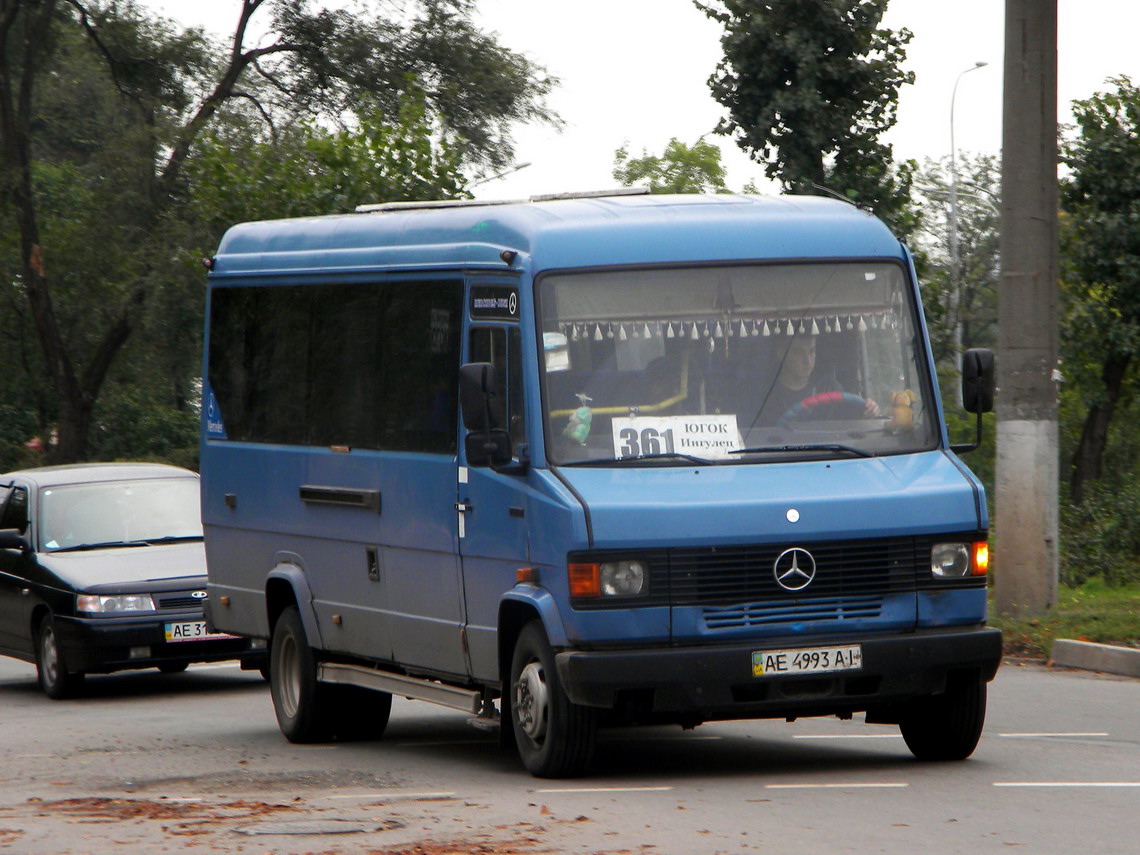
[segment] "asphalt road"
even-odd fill
[[[265,683],[233,666],[198,666],[179,676],[148,672],[89,678],[86,699],[56,703],[39,694],[30,665],[0,659],[0,852],[37,853],[398,853],[402,855],[563,853],[677,855],[724,853],[1070,853],[1126,855],[1140,851],[1140,681],[1006,663],[992,687],[986,734],[972,759],[954,765],[914,762],[895,729],[829,719],[708,724],[696,730],[640,729],[604,733],[594,775],[583,780],[545,781],[532,778],[487,735],[470,728],[462,714],[399,699],[383,741],[294,747],[279,736]]]

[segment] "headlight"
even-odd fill
[[[625,597],[641,595],[645,587],[646,573],[644,564],[639,561],[618,561],[601,563],[600,568],[600,588],[603,596]]]
[[[77,605],[78,611],[88,613],[114,614],[135,612],[154,611],[156,607],[150,594],[135,594],[133,595],[79,595]]]
[[[931,574],[937,578],[952,578],[987,575],[989,561],[988,544],[984,541],[969,543],[937,543],[932,546],[931,557]]]
[[[571,596],[577,598],[620,597],[632,597],[642,595],[646,590],[648,575],[646,565],[642,560],[619,560],[599,563],[573,563],[568,566],[569,583]]]

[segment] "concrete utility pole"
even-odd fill
[[[997,413],[996,532],[994,563],[996,610],[1016,616],[1040,615],[1056,602],[1058,569],[1058,361],[1057,0],[1006,0],[1002,167],[1001,270],[999,289],[997,366],[998,378]]]

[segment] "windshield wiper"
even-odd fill
[[[600,458],[568,462],[560,465],[565,466],[584,466],[596,464],[606,464],[619,463],[624,464],[650,460],[667,459],[680,459],[701,465],[714,465],[715,461],[684,453],[676,452],[663,452],[658,453],[619,458],[614,457],[608,458]]]
[[[145,539],[145,543],[149,545],[165,544],[188,541],[200,541],[204,539],[203,535],[184,535],[180,536],[165,536]]]
[[[53,549],[51,550],[53,553],[79,551],[84,551],[107,548],[130,547],[143,547],[151,545],[146,541],[123,541],[111,541],[88,543]]]
[[[853,454],[860,457],[870,458],[876,456],[872,453],[849,445],[837,443],[820,443],[814,444],[787,445],[752,447],[733,450],[728,453],[734,455],[776,453],[825,451],[842,452]]]

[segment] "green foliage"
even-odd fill
[[[719,148],[700,138],[691,147],[672,137],[661,156],[652,155],[643,150],[641,158],[631,158],[627,146],[623,145],[615,154],[614,178],[624,186],[644,184],[654,193],[728,193]]]
[[[1000,275],[999,251],[1000,221],[1000,167],[995,156],[960,157],[957,166],[957,227],[958,261],[956,278],[952,273],[950,254],[951,195],[949,166],[946,161],[927,161],[916,176],[916,185],[921,196],[924,213],[920,228],[911,235],[914,250],[922,256],[921,280],[923,288],[923,300],[936,364],[957,368],[959,356],[955,330],[959,328],[961,350],[977,347],[995,347],[997,335],[997,298]]]
[[[126,387],[108,391],[102,398],[97,413],[97,426],[93,432],[91,446],[92,458],[99,460],[129,460],[165,462],[197,470],[199,427],[199,409],[186,401],[179,407],[171,404],[169,399],[149,398],[135,389]]]
[[[34,413],[28,410],[6,404],[0,404],[0,473],[39,464],[41,457],[28,446],[37,434],[38,426]]]
[[[196,212],[218,231],[240,221],[351,212],[357,205],[398,200],[427,200],[465,197],[462,169],[465,147],[430,127],[422,98],[407,96],[394,122],[387,122],[378,107],[359,114],[354,128],[334,131],[303,120],[274,136],[244,127],[236,133],[215,133],[203,140],[188,166]]]
[[[697,7],[726,28],[721,42],[725,57],[709,80],[713,95],[729,112],[716,131],[734,137],[739,145],[765,166],[767,175],[792,192],[817,193],[822,186],[872,210],[905,236],[917,225],[918,212],[909,199],[916,163],[893,164],[891,150],[879,137],[896,123],[899,87],[913,82],[913,74],[901,70],[912,33],[879,28],[888,0],[695,0]]]
[[[1117,88],[1074,103],[1078,134],[1063,145],[1063,163],[1070,168],[1070,176],[1061,184],[1064,211],[1063,244],[1067,264],[1065,333],[1068,341],[1102,359],[1109,354],[1140,353],[1140,92],[1126,76],[1110,80]]]
[[[349,210],[358,202],[462,196],[464,169],[477,172],[512,161],[510,130],[522,121],[559,122],[543,101],[556,82],[541,68],[475,28],[472,0],[423,0],[342,10],[315,9],[309,0],[260,0],[234,4],[241,17],[233,38],[214,44],[200,30],[184,30],[128,0],[84,4],[7,0],[0,18],[0,131],[0,191],[6,203],[0,215],[0,354],[0,400],[22,413],[34,413],[38,434],[59,433],[51,454],[62,462],[119,452],[100,434],[113,419],[99,401],[102,394],[178,409],[199,370],[203,269],[192,260],[211,253],[223,228],[240,219]],[[21,448],[26,427],[0,420],[0,448]],[[246,44],[246,25],[259,10],[273,17],[255,48]]]
[[[1062,584],[1058,593],[1058,602],[1043,618],[1017,619],[991,611],[989,623],[1002,630],[1007,654],[1047,658],[1055,639],[1063,638],[1134,647],[1140,646],[1140,584],[1107,587],[1101,579],[1092,578],[1079,585]]]
[[[1062,556],[1060,577],[1065,584],[1080,585],[1092,578],[1100,578],[1107,586],[1140,583],[1140,484],[1131,478],[1128,483],[1121,485],[1096,484],[1089,487],[1082,503],[1065,502],[1061,504],[1060,524]]]
[[[365,115],[378,107],[386,116],[398,115],[402,100],[413,90],[421,91],[429,113],[453,136],[464,141],[466,160],[495,169],[509,165],[515,160],[509,131],[519,123],[539,122],[557,125],[560,121],[545,105],[545,98],[558,82],[540,66],[501,45],[493,34],[482,33],[473,22],[475,0],[418,0],[397,4],[373,4],[390,8],[372,18],[356,8],[313,10],[310,0],[278,0],[272,6],[275,33],[293,49],[258,62],[268,86],[258,88],[262,106],[277,115],[309,115],[335,120],[345,114]]]
[[[1136,386],[1135,360],[1140,353],[1140,92],[1126,76],[1110,79],[1114,89],[1074,103],[1077,133],[1062,145],[1062,158],[1070,173],[1062,183],[1063,314],[1061,346],[1068,373],[1079,380],[1066,390],[1067,395],[1078,399],[1069,408],[1082,407],[1086,413],[1074,453],[1069,485],[1074,500],[1082,501],[1087,482],[1101,478],[1111,427],[1118,406]]]

